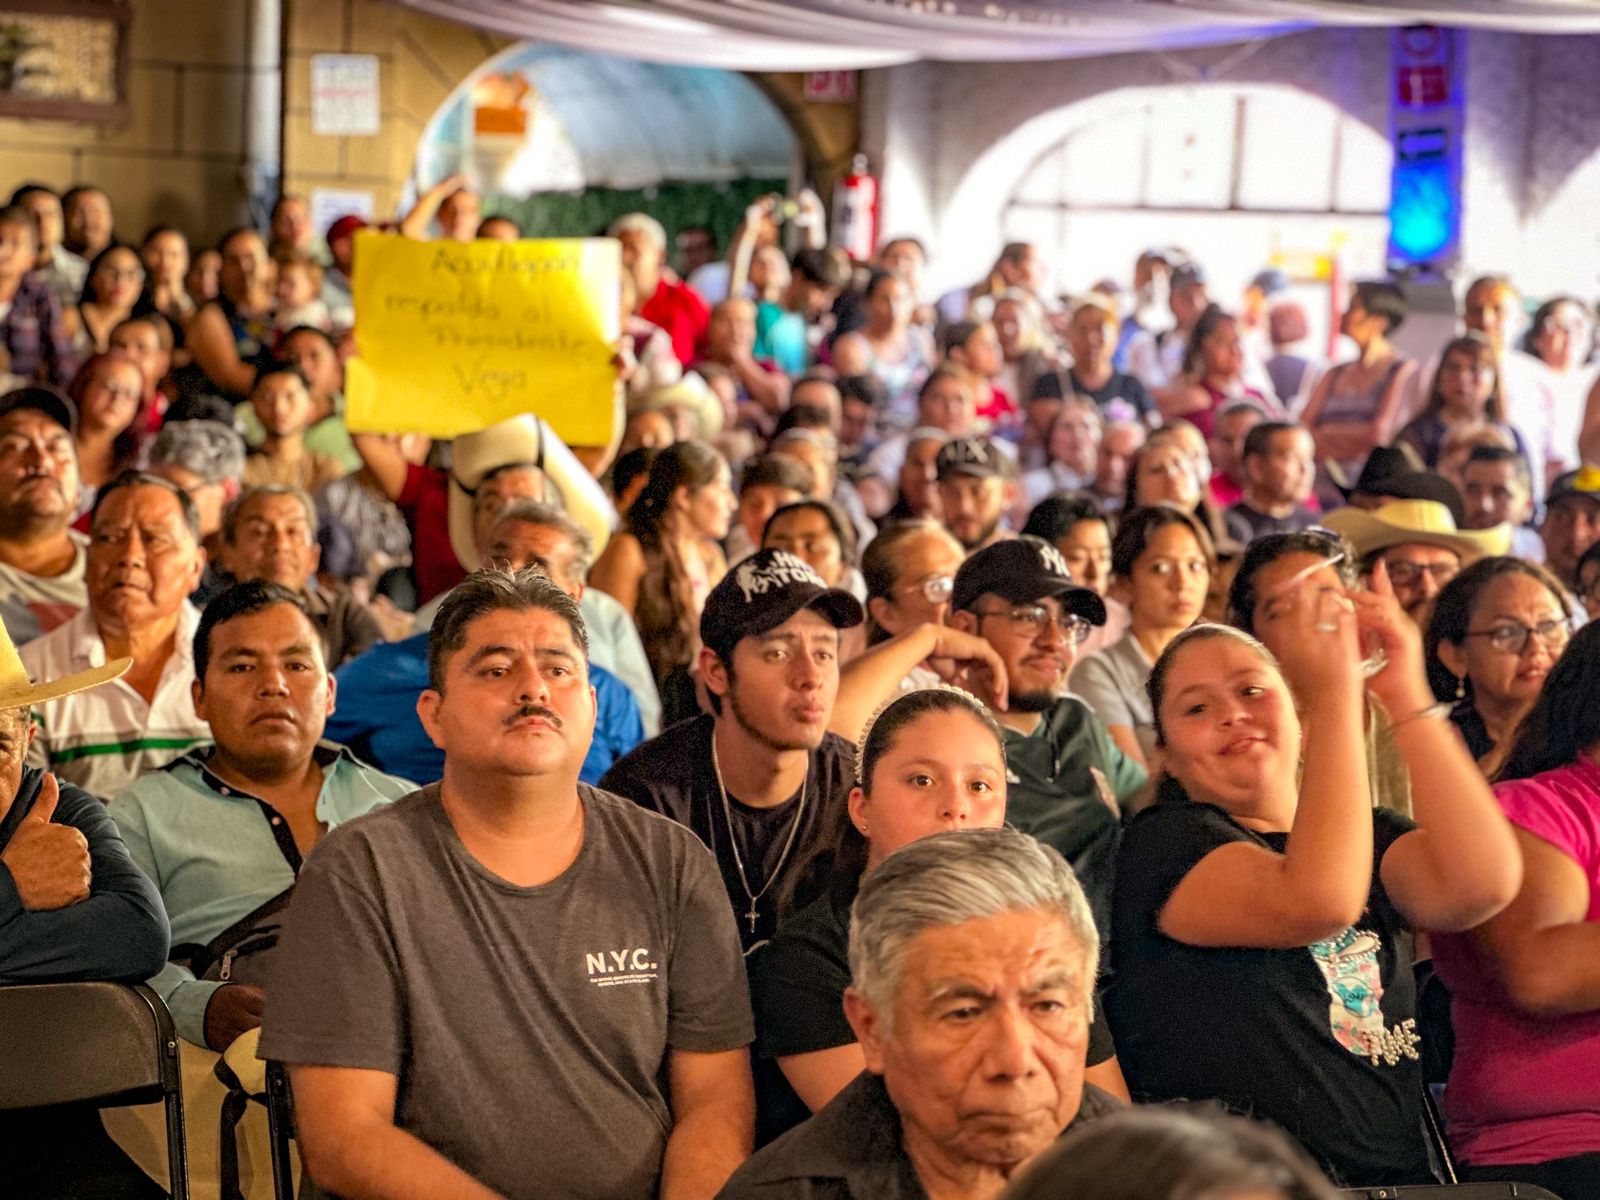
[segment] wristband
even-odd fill
[[[1396,730],[1405,725],[1420,720],[1447,717],[1454,707],[1454,701],[1442,701],[1420,709],[1397,721],[1392,722],[1391,729]]]

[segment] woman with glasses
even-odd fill
[[[1296,1138],[1342,1186],[1362,1188],[1433,1182],[1421,1121],[1422,1083],[1407,932],[1470,929],[1506,906],[1520,884],[1520,863],[1511,831],[1425,686],[1419,637],[1378,572],[1371,592],[1349,591],[1315,559],[1259,593],[1257,613],[1271,613],[1288,653],[1281,664],[1258,640],[1228,626],[1197,625],[1171,641],[1152,670],[1149,687],[1163,772],[1156,801],[1128,823],[1117,860],[1107,1010],[1123,1068],[1136,1101],[1207,1100],[1273,1123]],[[1453,786],[1418,795],[1414,822],[1371,806],[1362,736],[1364,691],[1373,693],[1395,717],[1396,736],[1407,752],[1428,753],[1451,771]],[[1361,659],[1380,649],[1385,666],[1364,681]]]
[[[1131,619],[1126,633],[1106,651],[1080,658],[1070,677],[1070,688],[1095,711],[1122,752],[1143,766],[1152,764],[1155,745],[1153,715],[1146,686],[1152,665],[1172,639],[1200,618],[1215,562],[1211,539],[1193,515],[1165,504],[1135,510],[1121,519],[1112,550],[1112,593],[1127,606]]]
[[[831,728],[853,737],[864,727],[872,710],[888,696],[943,683],[956,683],[991,700],[1003,701],[1006,675],[998,657],[983,639],[948,626],[955,575],[965,556],[960,543],[934,520],[916,519],[885,524],[862,555],[861,570],[866,591],[867,650],[845,667],[842,686],[836,699]]]
[[[79,370],[68,393],[79,415],[75,436],[80,479],[89,499],[94,490],[126,469],[138,465],[144,445],[143,431],[148,423],[140,417],[146,391],[143,375],[134,359],[119,352],[95,354]]]
[[[81,299],[78,305],[66,313],[68,326],[74,337],[77,352],[86,355],[108,351],[111,330],[138,311],[149,311],[149,304],[140,304],[147,274],[137,252],[129,246],[113,243],[97,255],[89,266]]]
[[[1526,866],[1521,891],[1507,909],[1470,934],[1433,940],[1438,972],[1452,990],[1455,1051],[1446,1096],[1450,1140],[1468,1180],[1510,1180],[1542,1186],[1562,1196],[1600,1196],[1600,916],[1600,842],[1600,703],[1600,625],[1590,624],[1574,637],[1519,728],[1493,793],[1511,822]]]
[[[763,1133],[775,1133],[825,1105],[865,1068],[861,1050],[843,1014],[842,997],[852,978],[846,954],[851,910],[862,877],[895,851],[923,837],[958,830],[998,828],[1006,822],[1007,772],[1003,735],[992,714],[972,695],[943,685],[899,695],[872,717],[857,751],[857,784],[849,796],[849,811],[863,870],[837,872],[832,891],[790,918],[756,960],[751,986],[760,1034],[758,1053],[762,1065],[774,1059],[787,1086],[762,1088]],[[1126,1091],[1102,1020],[1091,1028],[1087,1080],[1125,1097]],[[803,1107],[794,1106],[791,1089]]]
[[[1543,566],[1512,557],[1492,557],[1479,560],[1456,575],[1437,596],[1426,636],[1426,657],[1430,682],[1437,699],[1454,703],[1451,717],[1486,776],[1493,777],[1504,760],[1516,728],[1529,711],[1571,635],[1571,611],[1561,583]]]

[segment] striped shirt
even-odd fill
[[[163,766],[193,746],[210,740],[210,728],[196,715],[190,691],[194,673],[191,643],[200,614],[185,600],[179,614],[173,649],[159,680],[153,702],[148,703],[122,678],[92,689],[36,705],[32,712],[37,731],[28,755],[28,765],[52,770],[63,782],[69,782],[105,800],[128,788],[140,774]],[[107,656],[91,610],[87,607],[69,621],[18,650],[24,666],[34,681],[55,680],[105,663]]]

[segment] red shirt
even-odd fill
[[[697,349],[704,340],[710,314],[707,304],[690,286],[664,273],[655,292],[638,310],[638,315],[664,330],[670,337],[675,355],[684,366],[690,365],[697,357]]]
[[[466,571],[457,558],[450,541],[448,520],[449,480],[445,470],[408,464],[406,481],[396,503],[411,530],[413,546],[413,573],[419,593],[419,603],[424,603],[448,590],[465,578]]]

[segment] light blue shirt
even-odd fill
[[[268,814],[262,802],[216,777],[206,767],[211,746],[189,752],[161,769],[144,775],[108,805],[134,862],[157,887],[173,928],[172,946],[208,942],[293,885],[296,875],[277,839],[289,836],[287,826],[273,826],[283,818]],[[414,784],[363,765],[344,747],[322,741],[314,754],[325,770],[315,814],[329,829],[418,789]],[[203,1047],[206,1004],[221,983],[196,979],[188,969],[170,961],[149,983],[168,1005],[180,1036]]]

